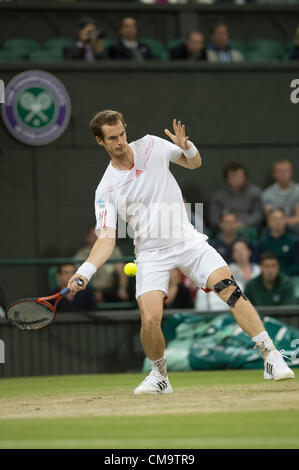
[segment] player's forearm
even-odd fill
[[[115,239],[111,238],[98,238],[98,239],[95,243],[86,261],[90,263],[95,266],[96,269],[98,269],[110,258],[115,246]]]
[[[190,169],[194,169],[199,168],[202,164],[202,160],[199,151],[197,150],[195,157],[191,158],[186,158],[186,163],[188,168]]]

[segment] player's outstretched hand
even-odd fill
[[[189,137],[185,135],[185,125],[182,125],[180,120],[177,124],[177,122],[175,118],[173,121],[173,127],[175,134],[173,134],[167,129],[164,130],[165,134],[171,139],[174,144],[178,146],[184,150],[187,150],[190,146],[191,145],[188,141]]]
[[[75,295],[78,291],[83,290],[85,289],[88,283],[88,280],[81,275],[77,274],[74,274],[69,281],[67,286],[70,290],[73,295]],[[84,285],[83,286],[79,286],[76,282],[76,279],[81,279],[84,281]]]

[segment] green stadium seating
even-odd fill
[[[258,239],[258,234],[257,230],[253,227],[246,226],[244,227],[240,227],[238,230],[238,236],[247,240],[252,244],[253,244],[257,243]]]
[[[74,40],[69,38],[55,38],[53,39],[47,40],[44,44],[44,49],[49,50],[55,50],[62,51],[64,47],[74,45]]]
[[[166,47],[168,51],[173,48],[182,43],[186,40],[182,38],[175,38],[177,39],[170,40],[166,43]]]
[[[152,53],[154,59],[159,60],[168,60],[169,58],[169,54],[167,50],[163,44],[160,41],[149,38],[140,38],[140,41],[144,42],[150,49]]]
[[[245,44],[242,41],[234,39],[230,39],[229,41],[229,45],[234,49],[242,53],[242,54],[245,58],[247,57],[247,53]]]
[[[57,274],[58,270],[57,266],[53,266],[49,268],[48,273],[48,279],[49,287],[52,291],[52,289],[56,289],[58,287]]]
[[[14,51],[0,50],[0,62],[21,62],[25,61],[28,55],[28,53],[24,53],[24,51],[23,50],[21,54],[20,51]]]
[[[297,299],[297,303],[299,304],[299,276],[295,276],[293,277],[292,278],[292,279],[294,287],[295,298]]]
[[[41,51],[36,51],[32,52],[29,56],[29,60],[32,62],[60,62],[64,60],[62,53],[62,50],[53,50],[55,51],[49,50],[39,50]]]
[[[247,50],[249,54],[253,53],[257,53],[262,57],[277,60],[284,60],[286,51],[283,44],[277,41],[269,39],[255,39],[257,40],[250,41],[247,45]]]
[[[258,51],[247,52],[247,61],[250,62],[255,63],[259,63],[274,62],[278,60],[278,59],[264,55]]]
[[[12,39],[4,41],[4,48],[5,50],[16,51],[25,51],[28,53],[42,49],[40,43],[34,40],[21,38],[14,38],[16,39]]]

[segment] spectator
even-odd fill
[[[109,51],[109,58],[116,60],[135,60],[139,61],[150,60],[153,58],[150,50],[148,46],[144,43],[138,40],[137,39],[137,23],[135,19],[130,17],[124,17],[121,21],[119,32],[119,40],[117,44],[110,46]]]
[[[221,217],[219,225],[220,231],[216,237],[216,238],[210,240],[210,244],[217,250],[228,264],[232,262],[232,249],[233,243],[237,240],[238,236],[238,222],[237,218],[235,214],[231,212],[226,212],[224,211],[221,215]]]
[[[208,44],[207,49],[207,57],[209,62],[219,62],[223,63],[238,62],[244,62],[244,58],[242,54],[238,51],[233,49],[229,44],[229,35],[228,28],[226,24],[222,22],[217,22],[212,25],[211,32],[211,37],[212,41]]]
[[[283,210],[279,209],[275,209],[269,213],[267,220],[268,229],[257,246],[257,256],[267,251],[270,251],[276,255],[279,261],[281,271],[288,276],[299,274],[299,251],[298,242],[293,235],[287,232],[286,225],[286,221]]]
[[[207,60],[206,51],[204,45],[204,37],[202,33],[198,31],[193,31],[195,32],[190,32],[186,41],[181,43],[175,47],[170,50],[170,58],[173,60],[179,60],[198,61]]]
[[[299,60],[299,25],[296,30],[294,40],[294,44],[293,49],[291,53],[290,60]]]
[[[94,275],[92,278],[91,283],[95,290],[98,303],[107,302],[117,302],[129,300],[129,285],[128,278],[123,272],[124,264],[122,263],[105,263]],[[74,258],[79,259],[86,260],[89,255],[90,251],[97,239],[94,226],[91,226],[88,231],[86,241],[88,243],[74,254]],[[123,254],[118,246],[115,246],[110,259],[117,258],[122,258]]]
[[[220,221],[221,214],[225,209],[234,213],[238,220],[238,226],[248,226],[258,228],[262,222],[263,214],[261,194],[261,190],[255,185],[248,182],[248,176],[247,169],[241,164],[237,162],[229,162],[224,168],[223,175],[226,182],[225,186],[214,194],[211,199],[210,210],[210,223],[213,229],[217,229]]]
[[[180,271],[176,268],[171,270],[169,280],[169,285],[167,297],[164,303],[165,308],[181,309],[184,308],[194,308],[194,303],[192,299],[192,296],[188,288],[181,283],[180,276]]]
[[[294,287],[291,279],[279,272],[279,262],[277,257],[272,253],[266,252],[261,255],[261,261],[260,265],[261,269],[261,274],[247,283],[244,293],[252,303],[255,306],[295,305],[296,301],[294,293]]]
[[[274,209],[284,208],[285,220],[288,227],[294,233],[299,234],[299,184],[292,181],[293,172],[292,169],[292,165],[290,161],[285,159],[283,159],[274,163],[273,170],[273,176],[275,183],[269,187],[263,192],[262,196],[265,214],[266,216]]]
[[[234,262],[230,264],[231,273],[236,281],[239,285],[242,291],[244,290],[246,284],[252,279],[256,277],[260,274],[261,271],[260,266],[250,261],[252,254],[252,252],[246,240],[237,240],[233,243],[232,250],[232,257]]]
[[[89,62],[104,58],[104,47],[102,39],[106,36],[104,33],[96,29],[95,21],[90,18],[82,18],[78,26],[77,33],[78,39],[74,46],[68,46],[64,48],[64,58],[68,60],[84,60]]]
[[[70,293],[64,296],[60,301],[57,306],[57,312],[78,312],[95,311],[97,307],[96,299],[93,287],[91,285],[87,285],[86,289],[79,292],[74,296],[74,295]],[[51,292],[51,295],[56,293],[67,287],[68,282],[71,277],[75,274],[76,269],[73,264],[63,264],[58,267],[57,278],[58,283],[58,287]]]

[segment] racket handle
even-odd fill
[[[70,291],[70,289],[68,288],[66,288],[60,291],[60,295],[64,296],[65,295],[69,293]],[[76,279],[76,282],[78,286],[82,287],[84,285],[84,281],[83,280],[79,278],[80,279]]]

